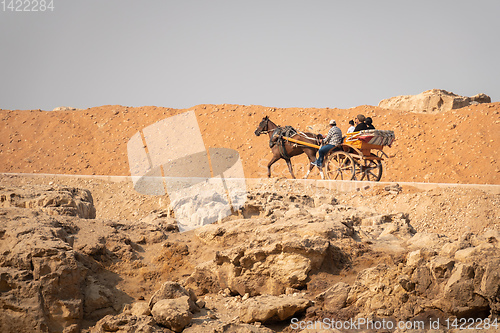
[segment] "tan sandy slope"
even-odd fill
[[[290,125],[300,130],[307,131],[309,126],[321,127],[333,118],[345,134],[350,120],[360,113],[373,117],[376,128],[395,130],[396,140],[392,147],[384,150],[390,158],[384,162],[383,181],[434,182],[480,184],[500,184],[500,168],[498,157],[500,138],[500,103],[490,103],[471,106],[438,114],[421,114],[383,109],[373,106],[361,106],[349,109],[275,108],[262,106],[220,105],[200,105],[187,109],[171,109],[162,107],[148,106],[135,108],[116,105],[96,107],[84,110],[62,111],[18,110],[14,111],[0,110],[0,172],[99,175],[130,175],[127,153],[127,143],[130,137],[145,127],[167,117],[191,110],[196,114],[206,147],[223,147],[237,150],[243,161],[245,177],[250,178],[266,177],[266,166],[271,157],[267,136],[256,137],[253,133],[261,119],[266,115],[279,125]],[[292,159],[297,177],[303,177],[308,163],[307,156],[303,155]],[[282,159],[273,166],[273,177],[290,177],[285,163]],[[310,177],[318,179],[320,174],[315,170]]]

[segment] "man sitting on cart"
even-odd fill
[[[359,113],[355,119],[355,123],[356,125],[354,131],[355,132],[359,132],[357,131],[365,130],[369,129],[366,123],[365,122],[366,118],[364,115],[360,114]]]
[[[336,121],[332,119],[329,123],[331,127],[327,135],[323,140],[323,144],[318,153],[318,159],[311,163],[321,169],[324,157],[329,151],[333,149],[333,151],[342,150],[341,144],[342,142],[342,133],[340,128],[336,126]]]

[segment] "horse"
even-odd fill
[[[268,169],[268,177],[271,177],[271,166],[277,161],[281,159],[285,160],[292,178],[296,178],[293,172],[292,164],[290,158],[305,153],[311,163],[316,160],[316,153],[319,149],[283,140],[282,142],[276,142],[271,148],[273,156],[267,167]],[[269,134],[270,143],[275,139],[274,134],[276,129],[282,129],[274,123],[266,115],[262,120],[255,131],[255,135],[258,136],[261,134]],[[297,133],[291,136],[290,137],[303,142],[314,144],[319,146],[321,143],[320,139],[321,135],[310,133],[297,132]],[[306,179],[314,167],[314,164],[309,164],[309,169],[303,179]],[[322,173],[321,168],[320,171]]]

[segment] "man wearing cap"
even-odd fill
[[[336,126],[336,121],[332,119],[329,123],[331,127],[327,135],[323,140],[323,146],[319,150],[318,155],[318,159],[311,163],[318,167],[322,166],[324,155],[332,149],[337,150],[341,150],[340,144],[342,143],[342,133],[339,127]]]

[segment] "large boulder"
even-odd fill
[[[489,302],[484,298],[476,293],[474,280],[475,276],[479,274],[472,265],[462,264],[458,264],[454,270],[453,273],[444,286],[443,294],[443,298],[441,302],[441,308],[447,312],[459,316],[463,316],[470,313],[479,313],[487,311],[489,308]]]
[[[91,333],[120,332],[149,333],[162,333],[171,332],[159,326],[151,316],[139,316],[126,313],[122,313],[118,315],[108,315],[98,321],[95,326],[91,327],[89,331]]]
[[[312,302],[304,297],[292,295],[282,295],[278,296],[265,295],[247,299],[241,305],[239,315],[239,319],[243,322],[247,323],[260,322],[274,322],[287,320],[297,313],[303,312],[307,308],[312,305]]]
[[[478,293],[484,297],[489,300],[491,309],[493,313],[500,314],[500,304],[499,300],[500,296],[500,259],[496,258],[496,259],[489,262],[487,264],[478,289]]]
[[[460,96],[448,91],[437,89],[433,89],[431,90],[425,91],[417,95],[409,95],[392,97],[381,101],[378,106],[382,108],[415,112],[436,113],[465,107],[472,104],[485,103],[491,103],[491,98],[483,93],[470,97]]]
[[[198,324],[193,323],[188,327],[183,330],[183,333],[213,333],[217,332],[246,333],[274,333],[275,331],[262,325],[257,324],[233,323],[226,323],[219,320],[212,320],[214,321],[209,321]]]
[[[192,312],[190,311],[189,296],[183,296],[175,299],[162,299],[155,303],[151,311],[153,317],[155,322],[176,332],[180,332],[190,323],[193,316]]]
[[[195,294],[191,290],[184,288],[180,283],[168,281],[163,284],[158,291],[154,293],[149,302],[149,308],[153,309],[154,305],[161,300],[166,299],[174,299],[182,297],[187,296],[188,298],[189,309],[194,312],[199,310],[196,304],[197,298]]]
[[[330,312],[337,311],[345,307],[347,299],[349,295],[350,287],[349,285],[343,282],[338,282],[327,290],[316,297],[317,300],[323,301],[323,309]]]
[[[169,281],[163,284],[159,290],[152,296],[149,302],[149,307],[151,310],[151,314],[157,323],[174,331],[179,332],[183,330],[191,321],[193,317],[193,312],[199,311],[199,308],[196,304],[197,299],[194,293],[190,290],[185,288],[178,283]]]

